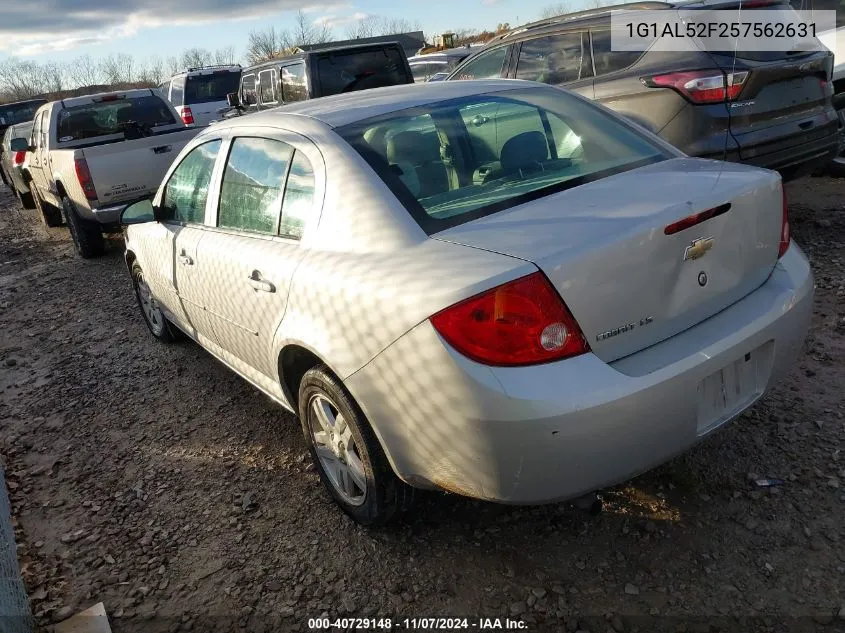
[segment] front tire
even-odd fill
[[[81,257],[87,259],[102,256],[105,250],[105,244],[101,227],[97,223],[82,219],[78,214],[72,202],[67,198],[62,198],[62,209],[77,252]]]
[[[171,343],[176,339],[172,327],[154,297],[144,277],[142,268],[135,262],[131,269],[132,284],[138,304],[147,327],[155,338],[164,343]]]
[[[299,415],[306,442],[319,475],[328,492],[345,513],[362,525],[374,525],[386,523],[410,500],[411,489],[397,478],[393,472],[379,443],[360,408],[339,380],[331,374],[326,366],[322,365],[311,369],[305,373],[299,387]]]

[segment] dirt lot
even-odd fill
[[[529,508],[501,507],[437,493],[421,494],[415,511],[388,528],[370,531],[356,526],[333,506],[308,461],[298,422],[192,343],[162,346],[149,335],[135,306],[118,239],[103,259],[85,262],[74,255],[65,229],[43,229],[32,212],[19,211],[6,189],[0,195],[0,448],[18,526],[19,555],[34,612],[41,627],[102,600],[115,631],[305,630],[309,616],[429,617],[510,615],[527,623],[530,630],[606,631],[845,631],[845,424],[842,393],[845,380],[845,181],[813,177],[789,185],[793,234],[812,259],[817,281],[815,317],[803,357],[786,380],[740,420],[713,435],[691,453],[629,483],[603,493],[606,511],[595,519],[564,505]],[[751,480],[760,476],[782,478],[781,486],[759,489]]]

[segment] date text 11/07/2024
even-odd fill
[[[433,618],[403,618],[399,619],[385,618],[309,618],[308,623],[308,629],[314,631],[331,629],[383,631],[396,630],[432,630],[436,631],[445,630],[527,630],[528,626],[526,622],[517,619],[492,617],[476,618]]]

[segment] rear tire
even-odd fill
[[[50,205],[42,201],[35,188],[30,189],[34,208],[38,211],[40,219],[45,226],[50,228],[62,226],[63,224],[61,212]]]
[[[162,343],[171,343],[177,338],[174,334],[174,329],[163,313],[144,278],[143,272],[139,264],[133,263],[131,270],[132,283],[137,302],[144,320],[152,335]]]
[[[387,523],[399,510],[410,504],[412,489],[397,478],[387,460],[382,448],[360,408],[339,380],[333,376],[324,364],[306,371],[299,388],[299,415],[306,442],[319,475],[328,492],[345,513],[362,525],[377,525]]]
[[[87,259],[102,256],[105,250],[105,244],[101,227],[96,223],[80,218],[72,202],[67,198],[62,198],[62,209],[78,254],[83,258]]]

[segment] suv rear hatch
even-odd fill
[[[535,263],[550,279],[578,322],[595,354],[607,363],[664,340],[723,310],[763,284],[778,260],[783,208],[781,183],[778,174],[735,164],[679,158],[636,169],[554,194],[433,234],[433,238],[517,257]],[[668,235],[666,227],[690,216],[715,209],[711,218]]]
[[[803,151],[794,154],[796,159],[802,161],[807,159],[806,152],[813,142],[828,138],[838,130],[838,121],[831,104],[832,86],[830,82],[834,56],[817,41],[817,51],[740,51],[736,53],[708,52],[715,65],[727,74],[749,72],[739,95],[728,104],[730,133],[738,145],[739,158],[744,162],[781,168],[789,165],[790,149],[804,146]],[[728,2],[708,5],[708,10],[737,10],[737,21],[766,21],[765,13],[772,11],[793,11],[788,3],[777,0],[758,0],[753,3]],[[772,161],[766,156],[785,151],[788,156]],[[697,6],[689,5],[683,9]]]
[[[332,49],[316,53],[311,62],[317,85],[314,89],[314,96],[319,97],[374,88],[415,83],[404,52],[398,44],[391,43],[369,46],[356,46],[343,49]]]
[[[185,118],[184,107],[189,108],[195,125],[200,126],[205,126],[220,116],[223,110],[228,108],[227,95],[238,91],[241,77],[241,68],[210,68],[191,72],[185,77],[184,103],[181,111],[177,108],[184,122]]]

